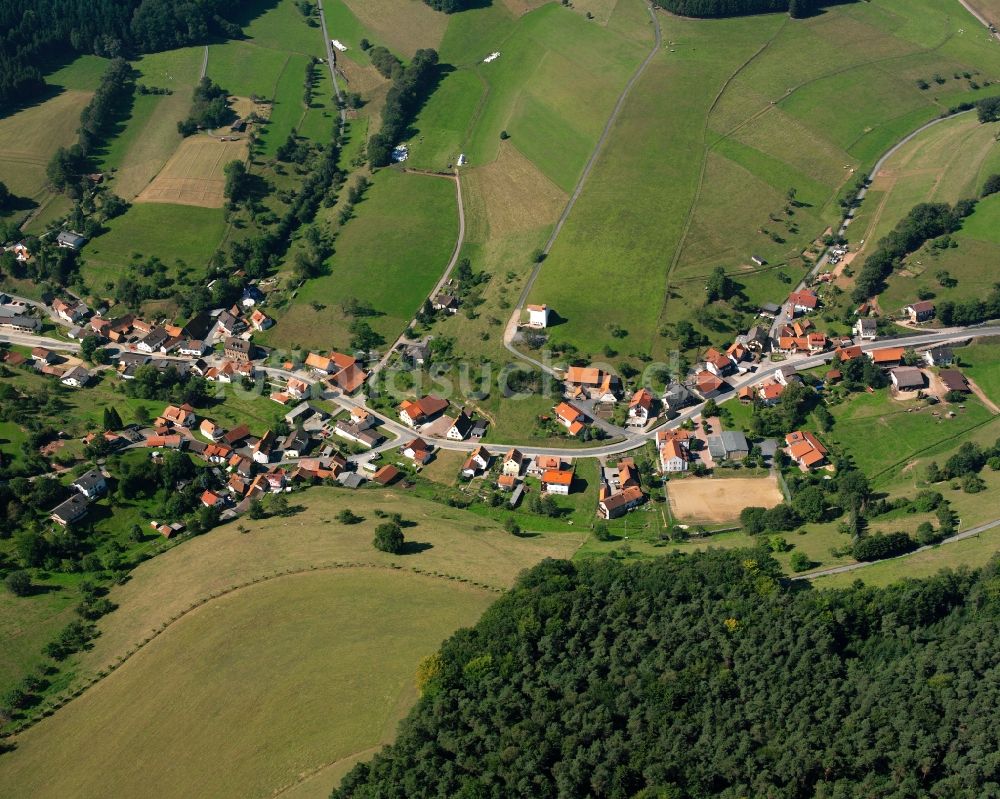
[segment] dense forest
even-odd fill
[[[530,571],[470,629],[458,631],[417,672],[422,698],[401,725],[396,742],[347,774],[333,799],[411,797],[614,797],[618,799],[693,799],[697,797],[848,798],[981,797],[1000,795],[1000,731],[995,722],[1000,709],[1000,563],[977,573],[950,573],[880,589],[865,587],[820,591],[782,580],[778,564],[765,551],[710,551],[697,555],[674,554],[638,564],[603,558],[584,562],[546,561]]]
[[[239,0],[64,0],[0,0],[0,106],[29,99],[45,90],[42,68],[54,53],[92,53],[111,58],[135,52],[150,52],[203,42],[214,36],[235,37],[241,34],[240,27],[226,18],[239,10]]]

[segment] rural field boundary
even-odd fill
[[[24,732],[83,694],[109,676],[164,633],[177,622],[213,601],[259,584],[282,578],[320,572],[354,569],[375,569],[393,571],[406,571],[431,578],[459,582],[478,589],[502,595],[507,589],[455,575],[413,567],[405,567],[397,563],[380,564],[371,562],[354,562],[346,561],[326,564],[284,569],[261,575],[201,597],[154,628],[146,637],[74,690],[61,696],[11,731],[0,735],[0,740],[13,737]]]

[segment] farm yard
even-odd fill
[[[667,485],[667,494],[672,515],[681,523],[718,524],[726,522],[738,522],[740,511],[749,506],[771,507],[782,502],[784,498],[774,476],[762,478],[735,478],[723,477],[707,479],[690,478],[670,481]]]

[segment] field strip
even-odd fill
[[[337,759],[328,763],[322,764],[303,774],[299,778],[272,792],[271,796],[276,797],[280,796],[297,787],[303,783],[317,776],[324,771],[347,761],[356,759],[375,752],[383,746],[381,742],[372,746]]]
[[[368,562],[335,562],[327,564],[279,570],[267,575],[262,575],[204,596],[153,629],[148,636],[114,661],[98,671],[96,675],[70,693],[61,697],[15,729],[0,738],[12,738],[33,726],[108,677],[176,623],[215,600],[259,584],[282,578],[298,576],[324,571],[334,571],[352,569],[376,569],[392,571],[405,571],[432,578],[459,582],[474,588],[499,594],[504,593],[507,589],[458,576],[412,567],[408,568],[395,563],[383,564]]]

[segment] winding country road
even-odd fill
[[[581,193],[633,86],[642,76],[662,45],[662,35],[659,20],[653,5],[646,5],[654,26],[654,44],[650,51],[623,88],[595,146],[565,207],[542,250],[543,257],[548,255]],[[517,357],[547,372],[552,373],[551,368],[517,350],[512,343],[527,299],[540,271],[543,260],[539,260],[535,265],[522,290],[516,306],[504,333],[504,347]]]

